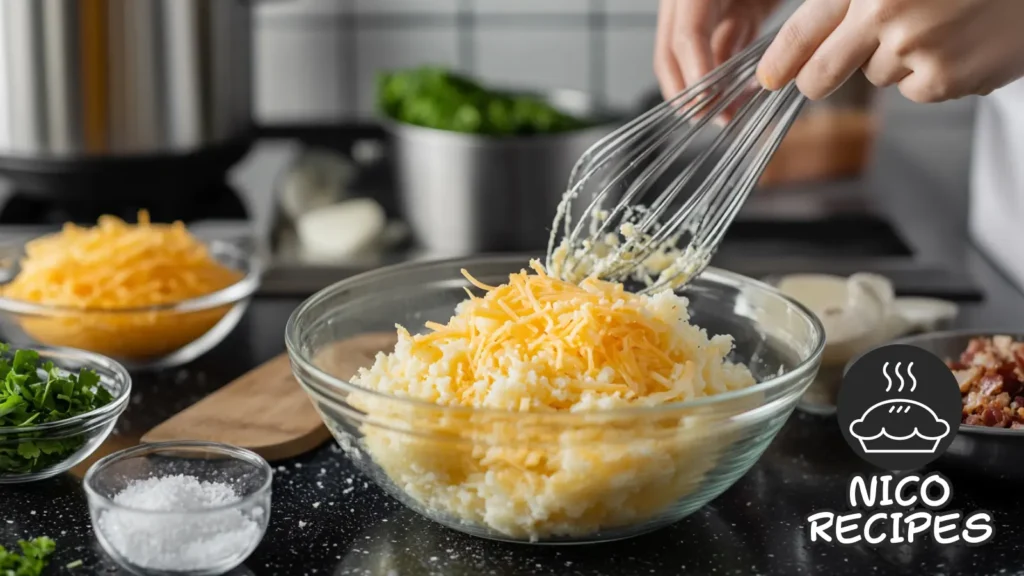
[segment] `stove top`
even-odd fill
[[[245,220],[248,216],[247,209],[238,190],[221,180],[206,186],[197,196],[201,201],[183,201],[171,192],[151,196],[144,202],[133,202],[124,198],[103,197],[77,201],[66,199],[47,198],[13,189],[9,189],[0,195],[0,225],[34,225],[47,226],[73,222],[81,224],[94,224],[101,215],[107,214],[117,216],[129,221],[134,221],[139,210],[148,210],[152,220],[158,222],[170,222],[178,220],[188,223],[209,219],[224,220]]]
[[[333,150],[362,166],[347,188],[348,195],[374,197],[392,218],[400,216],[387,161],[362,162],[355,150],[360,142],[384,142],[383,133],[376,127],[328,127],[306,128],[284,127],[260,140],[226,177],[195,194],[147,194],[159,201],[140,207],[122,198],[78,206],[44,201],[35,196],[18,193],[0,181],[0,240],[21,240],[54,230],[67,220],[92,224],[100,214],[111,213],[133,221],[138,208],[148,208],[154,221],[183,220],[200,236],[209,239],[247,239],[266,259],[268,266],[260,293],[265,296],[306,296],[339,279],[384,265],[453,255],[427,253],[413,242],[363,254],[341,261],[313,261],[296,249],[293,224],[279,205],[282,183],[312,149]],[[759,189],[742,208],[713,264],[754,277],[797,272],[819,272],[845,275],[864,270],[891,277],[901,295],[937,296],[966,302],[984,297],[964,270],[921,259],[915,247],[874,203],[870,180],[850,180]]]

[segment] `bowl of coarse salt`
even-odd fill
[[[225,573],[242,564],[258,545],[265,533],[270,514],[272,471],[265,459],[250,451],[218,443],[191,441],[146,444],[120,451],[96,462],[87,473],[83,482],[88,502],[93,529],[104,550],[121,566],[136,574],[212,575]]]

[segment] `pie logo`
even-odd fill
[[[885,470],[898,471],[921,468],[941,456],[953,441],[961,419],[962,401],[956,378],[941,359],[925,350],[910,345],[891,345],[876,349],[856,360],[846,371],[837,404],[837,417],[847,443],[864,460]]]

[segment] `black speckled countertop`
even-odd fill
[[[844,444],[834,419],[795,414],[756,466],[732,488],[701,511],[669,528],[631,540],[594,546],[536,546],[496,543],[465,536],[423,519],[391,499],[354,469],[333,442],[299,459],[276,465],[270,526],[262,543],[238,574],[329,574],[362,576],[437,575],[458,576],[548,574],[556,575],[797,574],[1024,574],[1024,542],[1017,535],[1024,527],[1024,506],[1007,496],[1015,492],[990,480],[951,475],[955,494],[950,508],[994,510],[997,534],[993,542],[981,547],[917,545],[874,549],[808,543],[803,519],[814,510],[840,508],[849,475],[869,470]],[[157,376],[136,375],[134,401],[118,424],[118,438],[134,438],[153,425],[282,349],[280,333],[297,300],[257,300],[241,325],[221,346],[190,366]],[[49,535],[59,542],[51,573],[101,574],[118,572],[92,535],[84,496],[77,476],[70,474],[34,484],[0,487],[0,541],[6,544],[28,536]],[[81,558],[85,565],[71,571],[63,566]]]
[[[848,575],[897,574],[920,575],[1024,575],[1024,503],[1014,496],[1016,487],[990,478],[947,472],[955,489],[950,509],[994,511],[996,536],[982,547],[938,546],[929,543],[873,548],[865,546],[844,547],[807,541],[804,520],[812,511],[841,508],[848,480],[853,473],[871,471],[844,444],[834,419],[795,413],[757,464],[728,491],[691,517],[663,530],[630,540],[593,546],[534,546],[497,543],[469,537],[432,523],[401,506],[360,475],[332,443],[294,461],[276,464],[270,525],[262,544],[236,574],[391,576],[636,575]],[[961,326],[1018,331],[1024,324],[1024,297],[965,242],[961,208],[943,206],[936,189],[948,184],[923,180],[907,169],[902,157],[883,148],[867,184],[915,250],[929,261],[961,262],[985,292],[985,301],[962,306]],[[104,450],[110,451],[133,444],[143,432],[256,365],[283,351],[282,333],[288,315],[300,301],[294,299],[256,299],[238,328],[220,346],[189,366],[155,375],[136,374],[132,402]],[[28,485],[0,486],[0,544],[9,545],[22,538],[47,534],[59,543],[49,573],[114,574],[118,569],[105,557],[93,535],[79,479],[78,473]],[[85,565],[69,571],[63,566],[78,559]]]

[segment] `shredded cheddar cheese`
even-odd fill
[[[138,224],[133,225],[113,216],[102,216],[96,227],[86,228],[69,223],[58,233],[29,242],[17,276],[1,290],[6,298],[50,306],[81,310],[81,314],[63,312],[46,315],[26,315],[18,319],[23,329],[44,344],[78,347],[120,357],[147,357],[171,352],[194,340],[211,328],[227,312],[228,307],[185,313],[165,311],[123,311],[172,304],[209,294],[227,287],[240,280],[242,274],[217,262],[202,242],[190,234],[182,223],[166,224],[150,223],[147,211],[141,211]]]
[[[557,280],[532,261],[533,273],[512,274],[506,284],[490,287],[463,271],[469,283],[485,293],[462,302],[448,323],[427,322],[427,332],[413,335],[399,325],[395,351],[377,356],[373,365],[355,375],[354,384],[387,395],[354,394],[349,401],[368,414],[371,421],[361,427],[365,449],[400,491],[422,507],[453,522],[479,525],[501,536],[534,539],[584,535],[651,519],[697,488],[736,432],[727,425],[711,427],[723,414],[686,407],[650,415],[618,415],[611,409],[662,406],[751,386],[755,380],[746,367],[725,360],[733,347],[730,336],[711,337],[688,322],[687,301],[669,291],[648,297],[627,292],[622,285],[589,278],[578,284]],[[428,401],[418,407],[395,396]],[[468,412],[444,409],[466,407],[487,409]],[[561,413],[570,420],[550,420]]]
[[[60,233],[43,237],[28,243],[19,275],[3,289],[5,297],[55,306],[110,310],[144,307],[178,302],[217,291],[238,281],[239,273],[223,266],[209,254],[205,245],[189,233],[183,223],[165,224],[150,223],[147,211],[141,211],[137,225],[131,225],[116,217],[102,215],[96,227],[86,228],[67,223]]]

